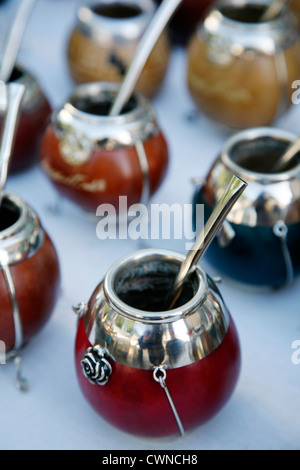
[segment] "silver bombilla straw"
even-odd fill
[[[261,17],[260,21],[263,22],[268,21],[276,17],[287,3],[288,3],[289,0],[272,0],[270,4],[265,10]]]
[[[273,167],[272,170],[274,172],[278,172],[285,171],[286,168],[294,162],[298,158],[298,154],[300,151],[300,137],[298,137],[295,141],[291,143],[283,154],[277,161]]]
[[[228,214],[243,192],[246,188],[247,184],[237,176],[233,176],[223,196],[213,211],[207,222],[197,237],[195,242],[181,266],[178,275],[177,275],[171,292],[168,297],[168,309],[172,309],[176,303],[182,291],[183,286],[192,269],[198,262],[209,246],[213,238]]]

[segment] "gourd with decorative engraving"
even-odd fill
[[[97,82],[78,86],[65,104],[53,114],[52,121],[47,128],[42,139],[40,151],[40,162],[42,168],[59,193],[87,211],[95,213],[100,204],[110,204],[118,210],[120,196],[127,196],[127,206],[143,201],[147,203],[152,194],[159,188],[163,181],[167,171],[169,157],[168,146],[164,136],[158,125],[154,111],[148,99],[139,93],[135,93],[118,116],[109,116],[108,112],[121,85],[107,82]]]

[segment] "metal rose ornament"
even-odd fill
[[[278,14],[266,21],[261,21],[269,3],[265,1],[258,3],[250,0],[246,2],[231,0],[226,0],[215,5],[199,25],[188,48],[187,84],[193,100],[201,112],[214,121],[233,129],[240,129],[269,125],[289,110],[292,103],[293,83],[300,75],[300,41],[295,19],[286,5]]]

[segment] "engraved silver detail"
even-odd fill
[[[67,129],[63,131],[59,145],[60,152],[64,160],[70,165],[79,166],[85,163],[89,160],[92,153],[94,149],[94,143],[83,133],[77,130],[71,129]]]
[[[164,367],[157,367],[154,369],[153,376],[154,380],[159,383],[165,392],[171,408],[177,423],[181,436],[184,436],[185,432],[180,418],[170,394],[166,384],[166,375],[167,377],[166,371]]]

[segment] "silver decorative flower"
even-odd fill
[[[112,372],[112,368],[111,365],[105,357],[105,351],[98,345],[87,349],[81,362],[83,374],[91,383],[99,385],[104,385],[107,383]]]

